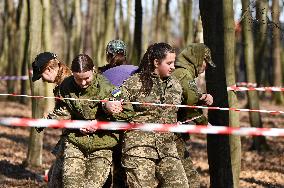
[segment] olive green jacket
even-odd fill
[[[106,121],[113,120],[111,116],[104,112],[101,102],[96,102],[84,100],[81,99],[86,99],[100,100],[108,98],[111,98],[111,93],[116,89],[113,85],[109,83],[105,77],[99,74],[95,74],[93,80],[93,81],[89,87],[85,89],[80,88],[75,82],[74,77],[70,76],[65,79],[59,87],[59,97],[64,98],[70,98],[79,99],[81,100],[71,100],[67,99],[60,101],[56,107],[53,114],[53,119],[61,119],[84,120],[97,120]],[[90,153],[97,149],[110,148],[116,145],[118,141],[118,134],[110,131],[99,130],[92,134],[87,135],[83,135],[78,129],[66,129],[63,133],[64,137],[66,135],[70,142],[85,150]]]
[[[201,66],[203,62],[205,54],[205,45],[200,43],[194,43],[182,50],[182,51],[177,57],[175,65],[175,70],[172,74],[179,80],[183,90],[182,99],[182,104],[189,105],[199,105],[199,100],[202,95],[198,90],[195,80],[198,76],[198,70]],[[184,121],[201,115],[203,116],[193,121],[197,124],[207,124],[208,122],[206,117],[202,115],[202,110],[200,109],[184,108],[180,108],[178,114],[178,121]]]

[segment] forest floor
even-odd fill
[[[59,129],[45,129],[44,140],[42,166],[37,168],[25,168],[22,164],[27,155],[28,146],[29,128],[13,127],[8,127],[0,126],[0,188],[33,187],[46,187],[46,183],[43,179],[44,170],[47,170],[54,160],[54,156],[50,152],[58,140],[60,133]],[[259,153],[255,151],[250,151],[249,149],[252,143],[252,138],[248,136],[241,137],[242,145],[242,168],[240,176],[240,187],[249,188],[284,188],[284,137],[266,137],[266,141],[270,147],[269,151]],[[201,176],[202,187],[209,187],[209,172],[207,160],[206,145],[206,135],[192,135],[192,150],[191,154],[194,163]],[[31,110],[29,106],[25,106],[14,102],[10,102],[0,101],[0,117],[31,117]],[[284,115],[276,115],[262,114],[262,119],[265,127],[284,128]],[[283,106],[278,106],[272,105],[267,101],[261,101],[261,109],[278,110],[283,110]],[[249,126],[249,120],[248,113],[240,112],[241,127]],[[245,108],[245,103],[243,100],[238,107]]]

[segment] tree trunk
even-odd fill
[[[264,76],[265,78],[264,73],[265,75],[267,70],[263,69],[264,65],[264,57],[265,51],[267,44],[267,19],[268,5],[268,1],[266,0],[257,0],[256,3],[256,19],[260,21],[258,21],[256,26],[257,28],[257,32],[253,33],[256,35],[255,42],[256,45],[254,46],[255,52],[255,59],[254,64],[256,68],[256,81],[258,85],[265,83]],[[244,8],[247,9],[247,8],[248,7]]]
[[[199,4],[204,32],[204,39],[205,43],[211,50],[213,60],[216,64],[216,68],[209,67],[206,71],[206,78],[207,92],[211,94],[214,98],[214,106],[223,107],[228,107],[228,95],[226,85],[225,69],[225,62],[228,58],[229,54],[224,52],[228,47],[224,45],[228,38],[225,38],[225,33],[224,28],[227,27],[223,21],[224,20],[223,9],[223,3],[228,3],[222,0],[200,0]],[[230,143],[229,136],[225,135],[207,135],[207,146],[210,180],[210,187],[215,188],[229,188],[233,187],[233,175],[231,162]],[[210,124],[221,126],[229,126],[229,115],[228,111],[209,111],[208,114]],[[230,50],[230,54],[235,51]],[[227,65],[226,68],[230,68]]]
[[[43,41],[43,50],[46,51],[52,51],[51,46],[52,46],[51,29],[51,18],[50,9],[51,3],[50,5],[50,0],[42,0],[43,10],[43,25],[42,23],[43,29],[42,35]],[[55,104],[55,100],[53,99],[45,99],[45,104],[44,113],[47,113],[53,109]],[[45,82],[44,84],[45,92],[45,96],[52,97],[53,95],[53,85]]]
[[[106,56],[105,49],[107,44],[110,40],[114,39],[115,27],[115,15],[116,5],[116,1],[111,0],[107,0],[106,2],[105,0],[105,19],[103,35],[103,39],[104,39],[100,46],[101,50],[101,57],[102,58],[98,59],[98,65],[101,66],[105,65],[106,61]]]
[[[138,65],[141,57],[142,43],[142,29],[143,15],[142,4],[141,0],[135,0],[135,21],[134,36],[133,47],[134,45],[133,51],[134,49],[133,54],[134,54],[132,60],[133,63],[131,64]]]
[[[92,51],[95,57],[97,58],[95,62],[96,64],[96,66],[98,66],[98,62],[101,61],[100,58],[102,51],[101,53],[102,48],[100,47],[102,42],[103,34],[103,28],[105,19],[103,19],[104,16],[102,11],[104,3],[103,1],[92,1],[90,2],[94,3],[95,15],[92,23],[94,32],[92,32],[93,37],[92,38],[92,47],[93,45]],[[101,64],[103,64],[102,62]]]
[[[8,40],[8,56],[7,63],[8,61],[7,70],[7,75],[12,76],[17,75],[17,64],[16,62],[18,53],[17,52],[18,49],[16,48],[17,46],[16,42],[17,32],[18,31],[16,27],[16,9],[15,9],[13,1],[7,0],[5,0],[5,8],[7,15],[7,25],[6,36]],[[7,92],[10,93],[14,93],[15,91],[16,84],[15,80],[8,80],[7,83]],[[8,97],[9,100],[14,100],[17,98],[13,97]]]
[[[183,32],[183,46],[187,46],[190,42],[193,42],[193,29],[192,12],[192,0],[182,0],[182,16],[183,22],[182,26]]]
[[[273,27],[272,43],[273,43],[272,51],[274,67],[274,86],[276,86],[281,87],[283,83],[282,82],[282,73],[281,60],[280,53],[281,49],[280,42],[281,40],[280,35],[280,31],[281,27],[279,18],[280,16],[280,9],[279,0],[272,0],[272,11],[271,9],[272,15],[272,20],[275,25]],[[273,94],[276,104],[283,104],[284,102],[283,92],[274,92]]]
[[[27,61],[30,62],[29,69],[31,68],[31,64],[37,54],[41,52],[41,39],[42,27],[38,27],[42,25],[42,5],[40,1],[28,0],[29,20],[30,18],[29,25],[29,37],[28,56]],[[40,166],[42,163],[42,151],[43,137],[43,133],[37,133],[36,129],[31,127],[30,135],[28,151],[27,158],[24,164],[34,166]],[[43,100],[32,98],[32,118],[41,118],[43,114]],[[44,95],[42,88],[42,81],[34,82],[29,81],[31,82],[31,95]]]
[[[132,0],[127,0],[127,14],[126,21],[124,25],[124,30],[123,41],[127,44],[128,50],[128,59],[132,59],[132,53],[130,53],[130,49],[134,49],[132,47],[132,37],[130,31],[130,26],[129,28],[130,22],[130,21],[132,13]]]
[[[243,41],[244,59],[246,66],[246,72],[247,82],[251,83],[255,83],[256,81],[255,75],[254,60],[254,46],[252,42],[250,41],[253,41],[252,28],[248,18],[251,18],[251,11],[249,6],[249,2],[246,0],[242,0],[242,4],[243,16],[244,14],[248,15],[242,20],[242,35]],[[259,109],[259,97],[257,91],[248,91],[248,98],[249,108],[252,109]],[[257,137],[253,137],[253,144],[251,148],[260,151],[269,147],[266,143],[265,137],[261,136],[255,136]],[[250,123],[252,127],[256,127],[261,128],[263,127],[261,119],[260,113],[256,112],[251,112],[249,113],[250,117]]]
[[[74,0],[73,5],[75,17],[75,28],[73,33],[72,34],[72,40],[73,42],[72,47],[73,45],[72,51],[72,55],[70,59],[72,59],[82,51],[81,47],[82,42],[81,41],[82,37],[81,36],[82,30],[81,7],[81,1],[77,0]]]
[[[2,35],[1,40],[2,38],[1,43],[0,60],[0,69],[1,71],[6,69],[7,64],[8,60],[8,37],[6,36],[7,32],[7,19],[8,21],[7,9],[5,8],[6,2],[7,1],[0,1],[2,2],[4,7],[3,10],[2,20],[3,24],[1,33]]]
[[[233,0],[223,0],[223,16],[224,26],[223,24],[224,32],[224,59],[225,69],[226,81],[226,85],[229,86],[235,85],[236,81],[235,76],[235,65],[234,67],[235,59],[235,47],[236,41],[235,43],[234,17],[233,4]],[[233,176],[233,188],[239,188],[239,179],[241,168],[241,143],[240,136],[234,136],[230,135],[230,143],[231,161]],[[229,111],[229,127],[239,127],[239,112]],[[235,91],[228,91],[228,100],[230,108],[238,108],[238,100]]]
[[[157,8],[156,13],[156,19],[155,17],[156,21],[155,26],[154,41],[156,42],[160,42],[161,38],[161,28],[163,12],[163,8],[162,3],[163,5],[163,0],[158,0]]]
[[[25,75],[29,74],[28,63],[27,64],[28,55],[29,37],[29,24],[30,22],[28,12],[28,0],[24,0],[23,2],[22,17],[21,15],[20,25],[20,29],[22,45],[21,53],[23,54],[22,58],[20,58],[21,62],[21,75]],[[23,95],[27,94],[27,84],[28,84],[26,80],[21,80],[21,94]],[[21,97],[20,99],[20,103],[25,104],[28,102],[27,97]]]

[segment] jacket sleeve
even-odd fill
[[[190,74],[186,69],[179,69],[181,70],[177,70],[176,75],[175,75],[179,80],[183,90],[182,99],[182,103],[186,105],[194,106],[198,104],[201,95],[198,91],[198,90],[197,86],[194,80]],[[179,113],[183,113],[181,114],[177,117],[182,117],[182,121],[191,119],[193,118],[198,117],[200,117],[194,120],[193,121],[197,124],[207,124],[207,119],[203,114],[203,113],[201,109],[186,108],[180,110],[179,109]]]

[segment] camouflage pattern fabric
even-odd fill
[[[163,187],[167,187],[167,182],[177,183],[178,187],[187,187],[187,179],[177,152],[176,144],[174,140],[175,136],[173,133],[161,133],[137,131],[125,131],[122,147],[122,151],[123,155],[122,160],[126,168],[127,180],[130,187],[155,187],[157,179],[155,176],[156,171],[159,165],[161,165],[163,160],[169,158],[175,160],[169,160],[166,168],[160,168],[160,179]],[[170,77],[163,81],[157,75],[152,75],[153,83],[152,91],[147,95],[141,91],[142,84],[139,77],[139,74],[136,74],[126,80],[121,89],[125,101],[130,101],[162,103],[179,104],[181,103],[181,97],[182,89],[177,79]],[[166,107],[147,105],[124,105],[124,113],[131,111],[135,113],[131,121],[137,123],[175,123],[177,120],[177,107]],[[156,163],[152,161],[160,161],[160,163]],[[180,168],[176,172],[175,168]],[[173,170],[176,174],[172,175]]]
[[[179,159],[171,157],[166,157],[159,160],[155,160],[147,158],[140,157],[127,155],[123,155],[122,162],[127,174],[127,182],[130,188],[154,188],[158,187],[169,188],[188,188],[187,179],[181,162]]]
[[[82,153],[79,148],[70,143],[66,139],[65,144],[65,148],[63,158],[63,182],[64,188],[101,188],[106,181],[109,175],[111,170],[112,160],[112,150],[100,150],[93,153],[87,156]]]
[[[194,165],[189,154],[190,154],[190,151],[187,150],[191,149],[187,147],[185,142],[183,138],[182,137],[178,137],[176,141],[177,149],[178,152],[180,157],[181,157],[182,164],[186,173],[187,179],[188,179],[188,183],[190,188],[199,188],[200,186],[200,176],[197,171],[194,167]]]

